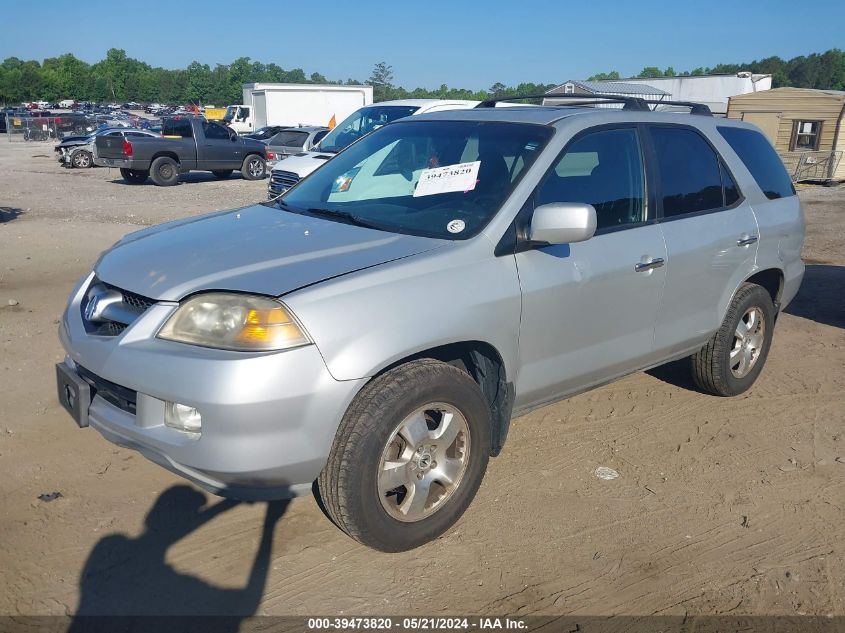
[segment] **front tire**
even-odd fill
[[[85,150],[78,150],[71,156],[71,163],[74,168],[90,168],[93,166],[93,162],[91,153]]]
[[[253,154],[246,157],[242,165],[241,172],[245,180],[259,180],[264,178],[266,174],[266,161],[260,156]]]
[[[127,183],[134,184],[143,184],[149,178],[149,171],[127,169],[122,167],[120,171],[122,177]]]
[[[694,382],[701,390],[720,396],[733,396],[743,393],[751,387],[761,372],[769,351],[773,335],[775,309],[769,292],[758,284],[744,283],[739,289],[732,300],[719,330],[701,350],[691,357],[691,369]]]
[[[374,549],[389,552],[405,551],[420,546],[445,532],[459,519],[476,494],[487,467],[490,445],[490,409],[480,389],[468,374],[453,366],[431,359],[421,359],[399,366],[374,379],[358,394],[341,421],[327,464],[318,479],[319,492],[327,512],[334,523],[353,538]]]
[[[162,156],[155,159],[152,163],[150,171],[150,176],[155,184],[159,186],[172,186],[178,184],[179,174],[178,165],[173,158]]]

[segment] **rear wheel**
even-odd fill
[[[122,178],[127,182],[133,184],[142,184],[149,178],[149,171],[127,169],[121,167],[120,171]]]
[[[242,165],[241,172],[244,178],[248,180],[259,180],[264,178],[266,173],[266,164],[263,158],[260,156],[252,154],[246,157]]]
[[[319,491],[328,514],[339,527],[361,543],[382,551],[402,551],[414,548],[439,536],[457,521],[475,496],[485,473],[490,450],[490,413],[488,405],[477,384],[468,374],[453,366],[431,359],[422,359],[402,365],[376,378],[363,389],[350,406],[340,425],[326,466],[318,479]]]
[[[179,176],[178,165],[174,159],[164,156],[155,159],[152,163],[150,172],[150,176],[155,184],[159,186],[172,186],[178,183]]]
[[[759,285],[747,283],[740,287],[730,304],[720,329],[702,349],[691,357],[692,376],[695,383],[702,390],[721,396],[733,396],[742,393],[751,387],[761,372],[769,351],[773,334],[775,309],[769,292]]]
[[[85,150],[78,150],[71,156],[71,164],[76,168],[92,168],[93,162],[91,153]]]
[[[212,170],[212,174],[219,179],[227,179],[233,172],[233,170],[229,169],[227,170]]]

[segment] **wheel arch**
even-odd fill
[[[173,159],[177,164],[181,166],[181,162],[178,156],[175,152],[167,150],[163,150],[155,153],[150,159],[150,167],[152,166],[152,162],[161,157],[167,157]]]
[[[394,361],[375,372],[373,378],[411,361],[423,358],[431,358],[455,366],[468,374],[479,386],[490,407],[491,417],[491,441],[490,454],[495,457],[500,453],[507,438],[513,408],[514,396],[513,383],[508,381],[505,363],[499,351],[489,343],[477,340],[469,340],[445,344],[414,352]]]
[[[771,297],[776,309],[776,316],[779,309],[781,297],[784,285],[784,271],[778,268],[768,268],[756,272],[744,281],[747,283],[752,283],[760,286],[767,290]]]

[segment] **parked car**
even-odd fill
[[[244,134],[240,135],[244,138],[248,138],[266,141],[281,131],[289,128],[291,126],[280,126],[266,126],[259,129],[252,133]]]
[[[142,137],[158,137],[156,133],[146,130],[131,128],[100,127],[87,136],[73,136],[65,138],[60,144],[56,145],[54,149],[57,155],[58,162],[64,166],[76,168],[89,168],[94,166],[94,144],[97,137],[104,136],[122,141],[126,139],[134,139]]]
[[[304,126],[300,127],[284,129],[265,141],[267,146],[267,164],[270,169],[279,161],[292,155],[311,150],[329,133],[330,128],[322,126]]]
[[[567,107],[480,108],[432,113],[388,124],[355,142],[276,202],[180,220],[127,235],[103,255],[72,291],[59,331],[68,358],[57,367],[59,397],[78,422],[215,493],[242,499],[272,499],[311,491],[315,479],[328,516],[344,531],[366,545],[388,552],[409,549],[439,536],[459,518],[478,490],[489,461],[504,445],[512,417],[634,372],[684,357],[700,390],[725,397],[743,393],[753,385],[768,358],[776,316],[797,294],[805,269],[800,257],[804,234],[803,209],[782,162],[758,128],[744,122],[694,114],[652,112],[641,99],[621,99],[626,109]]]
[[[390,122],[403,117],[444,110],[472,108],[477,105],[477,101],[424,99],[408,99],[382,102],[361,108],[340,123],[326,135],[312,151],[298,153],[274,164],[268,186],[268,198],[275,198],[307,176],[348,145],[372,131]]]
[[[228,178],[234,170],[240,170],[246,180],[256,180],[266,177],[266,147],[259,141],[241,138],[233,131],[221,124],[198,117],[177,117],[163,120],[161,138],[118,139],[103,135],[96,139],[94,162],[100,166],[119,167],[123,177],[127,182],[139,184],[150,178],[157,186],[177,185],[180,174],[195,170],[210,171],[218,178]]]

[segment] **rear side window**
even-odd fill
[[[308,132],[300,132],[282,131],[277,134],[269,141],[268,145],[273,146],[285,146],[302,147],[305,143],[308,136]]]
[[[754,130],[730,127],[718,127],[718,131],[729,144],[751,174],[767,198],[774,199],[795,195],[795,190],[788,174],[781,160],[768,140],[760,133]]]
[[[189,119],[177,119],[164,119],[162,125],[162,136],[171,137],[189,138],[193,137],[191,122]]]
[[[672,128],[652,127],[651,134],[657,159],[663,207],[663,217],[671,217],[684,214],[718,209],[724,206],[720,161],[713,149],[697,132],[684,128]]]

